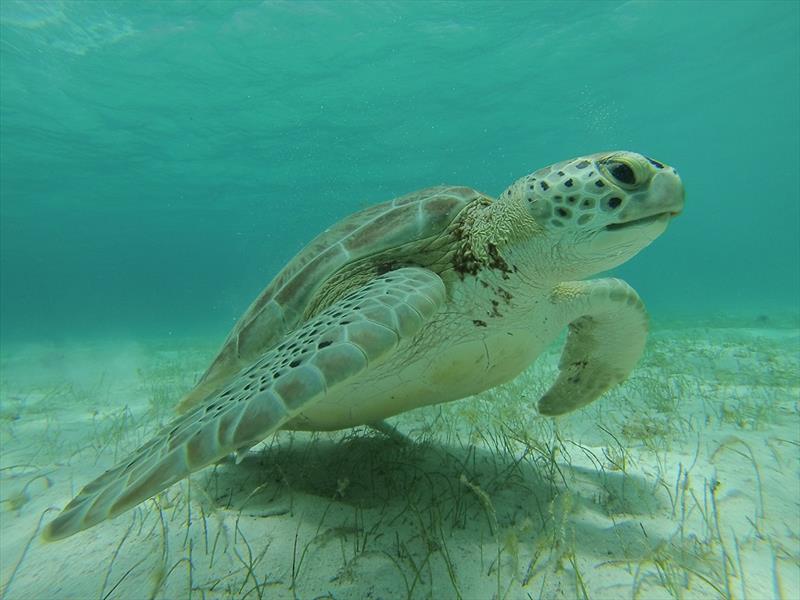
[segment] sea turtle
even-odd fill
[[[508,381],[525,369],[566,325],[569,329],[556,381],[537,403],[540,414],[557,415],[584,406],[627,377],[642,353],[647,333],[647,315],[638,294],[621,279],[581,279],[624,263],[659,236],[684,205],[684,188],[674,168],[631,151],[600,153],[560,162],[518,179],[496,199],[468,187],[440,186],[426,189],[356,212],[320,235],[286,265],[240,319],[202,379],[179,405],[184,414],[162,429],[154,438],[84,488],[44,530],[46,539],[61,539],[126,511],[190,474],[235,452],[242,453],[279,429],[332,430],[380,422],[385,418],[416,407],[463,398]]]

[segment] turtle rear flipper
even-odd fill
[[[230,383],[208,397],[194,409],[168,425],[151,440],[123,461],[87,485],[45,529],[42,536],[49,541],[64,538],[132,508],[190,474],[223,458],[230,453],[251,447],[322,398],[337,386],[367,369],[371,363],[387,356],[402,342],[416,334],[445,301],[445,287],[439,276],[425,269],[405,268],[384,274],[347,296],[301,326],[280,344],[257,359],[254,364],[236,374]]]

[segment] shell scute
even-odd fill
[[[187,410],[218,389],[227,378],[242,368],[264,351],[279,344],[286,334],[303,322],[306,311],[320,289],[334,274],[348,264],[408,244],[441,234],[466,205],[485,196],[471,188],[439,186],[421,190],[366,208],[347,217],[317,236],[286,265],[256,298],[234,327],[214,360],[194,389],[189,392],[180,403],[179,410]]]
[[[388,247],[398,243],[403,243],[416,233],[414,230],[417,213],[417,205],[405,205],[387,211],[352,232],[342,243],[351,253],[359,254],[364,251],[368,252],[377,245]]]

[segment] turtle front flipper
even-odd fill
[[[64,538],[132,508],[190,474],[223,458],[234,451],[248,448],[260,441],[344,382],[367,369],[372,362],[388,356],[401,342],[410,339],[434,314],[445,301],[445,286],[437,274],[421,268],[403,268],[380,276],[334,304],[302,325],[280,344],[257,359],[253,365],[237,373],[230,382],[189,412],[166,426],[156,436],[126,459],[87,485],[45,529],[42,536],[49,541]]]
[[[562,283],[555,287],[551,297],[554,304],[563,310],[569,322],[568,336],[559,364],[559,374],[557,380],[538,402],[538,409],[542,415],[560,415],[587,405],[608,390],[626,379],[642,355],[648,331],[648,318],[643,304],[636,291],[621,279],[605,279]]]

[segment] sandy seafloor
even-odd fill
[[[42,543],[36,531],[79,490],[169,419],[175,402],[205,367],[220,340],[103,341],[48,344],[5,344],[2,351],[0,490],[0,595],[8,600],[191,598],[434,598],[675,598],[800,599],[800,331],[796,319],[764,318],[655,322],[644,360],[625,384],[585,410],[554,420],[536,415],[535,401],[552,379],[560,349],[555,346],[516,381],[477,397],[407,413],[391,420],[411,441],[403,444],[364,428],[322,435],[282,432],[253,449],[238,466],[231,459],[200,472],[126,514],[61,542]]]

